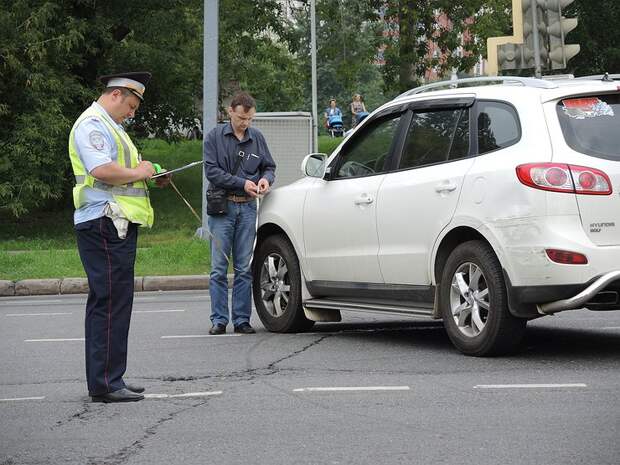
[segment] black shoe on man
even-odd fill
[[[211,335],[221,335],[226,333],[226,326],[222,324],[215,324],[209,331],[210,336]]]
[[[143,393],[145,390],[146,389],[142,386],[135,385],[126,383],[125,387],[129,390],[135,393]]]
[[[121,402],[132,402],[139,401],[144,399],[143,395],[132,391],[126,388],[122,388],[122,389],[115,391],[99,395],[92,396],[92,402],[112,403]]]
[[[239,325],[234,327],[234,331],[235,333],[248,334],[254,334],[255,330],[253,329],[249,323],[245,322],[246,323],[242,323]]]

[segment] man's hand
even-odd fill
[[[258,183],[258,193],[262,195],[268,193],[270,189],[270,185],[267,179],[263,178],[261,178]]]
[[[258,188],[257,184],[250,180],[246,180],[244,186],[244,190],[250,197],[255,198],[258,196]]]
[[[141,177],[141,179],[145,180],[149,178],[156,173],[156,172],[151,162],[144,160],[139,162],[135,169],[137,172]]]

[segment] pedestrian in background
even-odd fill
[[[324,114],[325,122],[325,127],[329,129],[330,123],[330,118],[340,116],[341,118],[342,114],[341,108],[337,107],[336,99],[331,98],[329,102],[329,106],[325,110]]]
[[[134,271],[138,226],[151,227],[154,215],[149,201],[146,182],[155,172],[151,163],[140,159],[140,155],[121,124],[126,120],[133,117],[143,99],[146,85],[150,79],[150,73],[126,73],[100,77],[106,88],[95,103],[83,112],[74,124],[69,137],[69,153],[76,184],[73,191],[75,229],[80,257],[88,278],[89,289],[85,318],[85,361],[88,390],[93,402],[125,402],[142,400],[144,388],[125,383],[123,376],[126,370],[128,335],[132,310],[134,286]],[[164,177],[158,179],[158,185],[166,185],[168,180]]]
[[[231,253],[234,272],[231,313],[235,333],[250,334],[255,332],[250,324],[252,289],[251,261],[256,232],[257,197],[268,192],[275,179],[276,166],[262,132],[250,126],[256,112],[255,100],[247,93],[241,92],[234,96],[228,109],[230,122],[217,127],[210,131],[205,140],[203,153],[205,174],[209,182],[209,188],[222,188],[226,195],[225,211],[208,215],[208,225],[211,236],[211,268],[209,289],[211,300],[211,318],[212,327],[208,332],[213,335],[225,334],[229,318],[227,272]]]

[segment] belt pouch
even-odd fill
[[[227,193],[225,189],[216,187],[212,187],[207,189],[206,198],[207,196],[207,214],[212,216],[217,215],[225,215],[227,212],[228,201],[227,200]]]

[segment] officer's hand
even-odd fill
[[[171,181],[172,174],[168,174],[159,177],[155,179],[156,186],[160,188],[161,188],[165,187],[169,185]]]
[[[141,179],[145,179],[144,180],[149,178],[156,173],[156,171],[153,166],[151,162],[144,160],[140,161],[136,168],[135,168],[138,172],[141,177]]]
[[[258,193],[258,188],[257,184],[250,180],[246,180],[245,182],[244,189],[247,194],[251,197],[253,198],[257,197]]]
[[[270,185],[266,178],[261,178],[258,183],[258,186],[259,194],[265,194],[269,192],[270,188]]]

